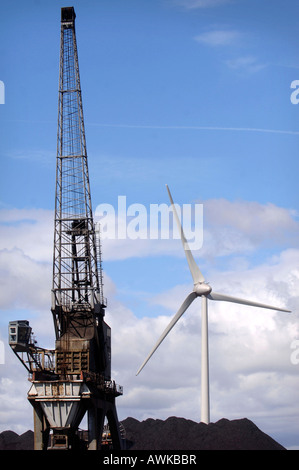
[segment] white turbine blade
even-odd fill
[[[166,186],[170,200],[173,210],[176,221],[181,238],[184,250],[187,260],[191,274],[193,278],[194,284],[205,281],[205,279],[203,275],[197,265],[195,261],[186,239],[175,207],[169,188],[167,184],[166,185]]]
[[[208,295],[209,299],[217,301],[226,301],[245,305],[269,309],[286,312],[290,312],[292,311],[288,310],[264,304],[253,301],[238,298],[230,296],[224,294],[220,294],[213,291]]]
[[[152,350],[147,357],[137,372],[136,375],[138,375],[144,367],[156,350],[177,322],[194,300],[197,296],[196,292],[191,292],[187,297],[183,303],[180,308],[171,321],[164,331]]]

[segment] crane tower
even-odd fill
[[[28,393],[28,399],[33,406],[35,449],[77,448],[100,449],[105,418],[107,418],[112,440],[113,449],[121,449],[122,443],[115,402],[115,398],[122,394],[122,388],[111,379],[111,330],[104,320],[106,301],[103,295],[101,256],[99,235],[95,228],[92,211],[82,101],[75,29],[75,12],[73,7],[61,8],[61,28],[57,152],[53,262],[52,311],[56,339],[54,351],[40,348],[32,338],[32,332],[28,320],[17,321],[9,323],[9,344],[30,373],[31,387]],[[78,431],[79,423],[87,413],[88,428],[87,437]]]

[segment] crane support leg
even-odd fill
[[[47,450],[48,445],[49,433],[49,426],[47,426],[46,420],[40,405],[36,403],[33,409],[34,421],[34,450]]]
[[[88,449],[91,450],[100,450],[101,446],[101,437],[103,432],[104,426],[104,422],[106,416],[107,418],[112,439],[113,447],[114,450],[122,450],[122,441],[120,433],[119,425],[115,403],[111,402],[101,399],[92,400],[88,409],[88,432],[89,436]]]

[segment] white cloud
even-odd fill
[[[299,224],[297,212],[292,209],[288,209],[277,206],[271,203],[262,204],[252,201],[230,201],[223,199],[211,199],[203,202],[204,212],[204,235],[203,250],[199,252],[200,256],[217,256],[233,254],[240,254],[245,255],[265,246],[269,247],[290,246],[298,247],[299,233]]]
[[[22,250],[15,248],[11,250],[4,249],[0,251],[0,308],[5,309],[41,309],[50,304],[50,295],[51,277],[52,269],[50,264],[36,261],[24,254]]]
[[[211,199],[203,202],[204,219],[203,223],[204,237],[203,248],[197,252],[201,257],[210,256],[215,257],[225,255],[245,255],[267,244],[272,247],[298,246],[299,232],[298,214],[295,210],[279,207],[271,203],[263,204],[252,201],[230,201],[223,199]],[[2,256],[3,261],[11,257],[10,266],[6,262],[6,270],[11,270],[15,275],[20,272],[24,263],[37,263],[37,271],[44,270],[47,263],[52,264],[53,240],[53,212],[44,210],[30,210],[2,209],[0,213],[1,222],[0,227],[1,244],[4,249]],[[133,257],[147,257],[164,255],[183,256],[180,241],[172,238],[172,227],[170,227],[170,239],[150,239],[149,229],[147,234],[140,230],[140,234],[144,239],[131,239],[127,236],[123,239],[102,239],[103,250],[105,260],[127,259]],[[149,213],[146,222],[150,223]],[[20,255],[20,262],[16,259]]]
[[[206,217],[209,223],[220,226],[233,226],[240,230],[243,234],[250,234],[259,238],[259,239],[267,237],[270,235],[280,238],[286,236],[287,238],[287,233],[292,233],[296,238],[299,234],[299,224],[295,217],[299,217],[295,210],[279,207],[271,203],[261,204],[255,201],[243,201],[239,200],[233,201],[229,201],[225,199],[209,199],[204,204]]]
[[[226,65],[230,68],[238,71],[243,72],[255,73],[263,69],[267,66],[267,64],[259,63],[258,59],[256,57],[250,56],[243,56],[238,58],[230,59],[225,61]]]
[[[225,46],[233,44],[240,38],[240,33],[236,31],[228,30],[214,30],[197,35],[194,39],[197,41],[207,45],[214,46]]]
[[[298,246],[299,234],[299,225],[297,212],[291,209],[283,208],[270,203],[262,204],[252,201],[230,201],[223,199],[211,199],[203,202],[203,247],[195,253],[201,257],[215,257],[226,255],[247,255],[264,246],[272,247]],[[103,249],[106,260],[127,259],[133,257],[144,257],[170,255],[178,257],[184,256],[180,241],[175,239],[163,240],[159,239],[155,240],[145,239],[130,240],[129,238],[121,239],[106,239],[102,241]]]
[[[298,366],[292,365],[290,359],[292,339],[299,337],[298,319],[299,261],[299,250],[286,250],[277,257],[275,264],[258,266],[253,269],[242,272],[214,272],[212,282],[215,290],[292,308],[292,315],[220,302],[209,302],[211,401],[211,413],[213,422],[223,417],[232,419],[246,416],[271,435],[276,429],[275,424],[279,416],[280,441],[289,431],[295,433],[297,424],[293,417],[298,415],[297,401],[298,379]],[[159,312],[159,305],[169,310],[169,315],[139,318],[118,299],[118,290],[110,278],[105,278],[105,288],[109,301],[105,319],[112,328],[112,360],[113,378],[124,387],[124,395],[116,401],[120,420],[130,416],[140,419],[151,417],[162,419],[174,415],[200,421],[200,300],[195,302],[172,330],[140,375],[136,377],[136,371],[192,286],[175,286],[170,290],[154,297],[149,301]],[[10,363],[5,365],[5,387],[2,391],[6,408],[1,405],[3,424],[19,431],[23,422],[23,431],[32,426],[32,415],[26,401],[27,388],[22,385],[23,395],[16,391],[15,383],[25,381],[21,364],[13,366],[13,358],[8,358]],[[10,422],[7,413],[8,393],[12,402],[20,410],[24,404],[24,412],[19,420],[13,414]]]
[[[220,271],[213,266],[208,268],[209,280],[216,291],[289,308],[293,313],[287,314],[221,302],[209,302],[211,398],[211,413],[213,422],[225,416],[230,419],[246,416],[271,435],[276,428],[281,436],[296,432],[298,376],[298,367],[290,362],[292,340],[299,338],[298,318],[299,264],[299,249],[277,249],[293,240],[295,244],[298,225],[295,212],[269,204],[242,201],[232,202],[221,199],[203,202],[209,238],[205,253],[223,254],[223,243],[227,254],[242,255],[245,244],[253,252],[271,237],[276,245],[276,255],[250,269],[246,262],[240,263],[238,271]],[[124,396],[116,400],[120,419],[130,416],[140,419],[151,417],[164,418],[173,415],[200,420],[200,300],[195,301],[171,332],[138,377],[136,371],[192,287],[192,281],[187,285],[175,285],[170,290],[143,297],[147,307],[158,314],[151,317],[138,318],[119,297],[119,288],[105,274],[105,294],[108,298],[106,321],[112,328],[112,360],[113,378],[124,387]],[[47,240],[42,241],[41,230],[49,229],[48,218],[37,212],[7,213],[6,220],[12,230],[10,238],[4,223],[5,243],[0,257],[1,287],[1,308],[12,313],[14,308],[34,308],[31,323],[41,346],[54,347],[42,341],[54,342],[52,320],[50,311],[51,257],[49,248],[43,247]],[[24,369],[14,356],[6,350],[6,365],[0,365],[2,381],[0,415],[2,430],[9,428],[20,432],[32,427],[32,414],[26,398],[28,386]],[[127,251],[126,257],[138,255],[143,257],[146,270],[146,257],[155,254],[161,255],[169,241],[142,240],[140,245],[134,241],[123,240],[115,259],[123,259],[122,251]],[[169,248],[174,256],[184,256],[179,241]],[[113,256],[112,246],[108,240],[104,250],[105,258]],[[2,320],[1,339],[7,336],[7,324]],[[232,231],[236,234],[233,243],[228,244]],[[25,411],[18,415],[13,412],[13,408]],[[30,228],[33,243],[24,227]],[[223,227],[228,230],[223,237]]]
[[[299,224],[297,212],[291,209],[280,207],[270,203],[262,204],[252,201],[229,201],[225,199],[211,199],[203,202],[203,210],[204,218],[203,222],[204,238],[202,249],[196,252],[200,257],[214,257],[226,255],[245,255],[265,245],[273,247],[298,246],[299,234]],[[16,276],[27,262],[29,272],[29,263],[34,268],[35,264],[39,273],[43,270],[50,269],[53,254],[53,212],[49,210],[32,210],[2,209],[0,213],[0,230],[1,246],[4,250],[1,256],[5,266],[4,274],[8,269]],[[140,235],[146,239],[131,239],[127,237],[123,239],[102,239],[102,244],[105,261],[138,257],[148,257],[166,255],[182,257],[183,251],[179,240],[173,239],[170,226],[170,239],[152,239],[140,230]],[[10,266],[5,260],[11,257]],[[10,277],[5,273],[6,283]],[[148,213],[147,221],[149,225],[150,218]]]
[[[219,6],[223,4],[231,3],[232,0],[176,0],[176,3],[181,6],[185,8],[190,10],[204,8],[209,8]]]
[[[215,47],[232,46],[236,46],[240,47],[243,43],[242,39],[246,38],[245,37],[245,33],[234,30],[224,29],[215,29],[210,31],[204,32],[194,37],[197,42],[210,46]],[[259,59],[251,55],[245,54],[244,55],[228,59],[223,60],[223,63],[229,68],[238,72],[243,73],[248,73],[252,74],[258,72],[268,66],[268,64],[259,62]]]
[[[1,247],[11,250],[17,248],[21,249],[25,254],[34,260],[41,261],[51,261],[53,250],[54,213],[53,211],[42,209],[0,209],[0,229]]]
[[[241,273],[215,273],[214,285],[217,290],[232,294],[292,308],[293,314],[288,314],[220,302],[209,302],[210,330],[211,393],[212,420],[217,420],[224,416],[231,419],[246,416],[260,424],[263,429],[280,414],[282,433],[287,431],[290,413],[298,413],[296,396],[298,385],[297,370],[290,360],[290,345],[293,339],[299,336],[298,322],[299,256],[299,250],[283,252],[274,266],[263,265]],[[157,304],[169,307],[170,315],[138,319],[130,313],[128,324],[119,307],[117,319],[112,306],[109,315],[113,329],[113,347],[114,369],[118,370],[118,380],[123,381],[128,394],[119,400],[120,415],[132,415],[140,420],[150,416],[164,418],[172,414],[200,420],[200,301],[195,301],[173,329],[137,378],[134,374],[180,305],[191,286],[178,286],[152,299]]]
[[[32,407],[26,399],[26,395],[30,385],[26,379],[27,377],[27,373],[14,355],[10,365],[11,369],[10,371],[7,367],[1,365],[0,392],[1,399],[0,414],[0,432],[7,430],[13,430],[20,434],[32,428],[30,421],[32,420]]]

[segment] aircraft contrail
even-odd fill
[[[259,128],[237,127],[232,127],[210,126],[164,126],[154,125],[116,124],[106,124],[88,123],[89,125],[101,127],[119,128],[138,129],[146,129],[169,130],[198,130],[221,131],[231,131],[252,132],[269,133],[282,134],[295,135],[299,135],[299,131],[285,130],[269,129]]]

